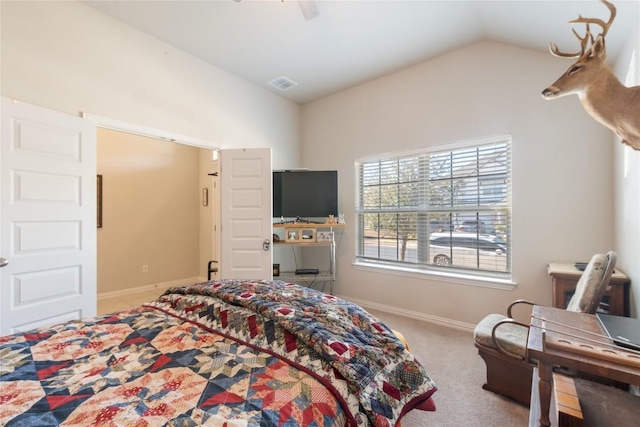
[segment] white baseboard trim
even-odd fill
[[[341,298],[352,302],[361,306],[366,309],[368,308],[385,312],[392,314],[456,329],[473,332],[475,325],[413,311],[360,299],[336,295]],[[97,296],[98,300],[116,297],[122,297],[134,292],[165,290],[173,286],[180,286],[207,281],[206,278],[199,277],[190,278],[158,283],[126,289],[102,293]]]
[[[422,313],[373,302],[337,295],[339,297],[350,301],[361,306],[366,309],[368,308],[385,312],[396,315],[427,322],[464,331],[473,332],[475,325],[436,316],[429,315]]]
[[[191,277],[193,278],[182,279],[146,285],[126,289],[107,292],[98,294],[96,299],[100,300],[110,298],[126,296],[134,292],[153,291],[161,290],[163,291],[173,286],[181,286],[206,281],[206,279],[202,277]]]

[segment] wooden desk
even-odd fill
[[[548,346],[544,346],[544,337],[551,338],[566,338],[576,343],[577,339],[553,332],[552,330],[580,336],[586,336],[585,331],[603,334],[602,328],[595,315],[582,313],[571,312],[561,309],[550,307],[534,306],[532,311],[531,328],[529,334],[527,346],[530,359],[537,361],[537,378],[533,377],[538,393],[531,394],[531,415],[535,414],[539,408],[539,424],[530,418],[529,426],[533,427],[537,425],[546,427],[551,425],[549,416],[552,388],[552,372],[554,366],[560,366],[630,384],[640,385],[640,367],[629,366],[613,361],[601,359]],[[543,334],[541,317],[546,319],[545,325],[547,331]],[[562,327],[571,324],[572,328]]]
[[[548,266],[548,273],[552,278],[552,302],[554,307],[561,308],[566,308],[571,295],[575,289],[578,281],[582,274],[572,263],[550,263]],[[603,300],[609,303],[609,314],[630,317],[629,298],[630,279],[618,269],[614,269],[611,279]]]

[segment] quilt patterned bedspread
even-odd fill
[[[408,411],[415,408],[429,409],[435,385],[422,367],[386,326],[356,305],[329,295],[285,282],[224,280],[172,288],[155,301],[135,309],[104,316],[76,321],[0,338],[0,426],[85,426],[89,425],[242,427],[247,426],[392,426]]]

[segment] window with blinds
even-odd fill
[[[495,138],[416,152],[395,154],[356,162],[358,192],[356,212],[357,224],[357,238],[356,257],[359,262],[408,267],[415,269],[464,272],[503,277],[511,275],[511,142],[510,137]]]

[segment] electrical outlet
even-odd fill
[[[149,266],[147,265],[143,265],[142,268],[142,273],[148,273],[149,271]]]

